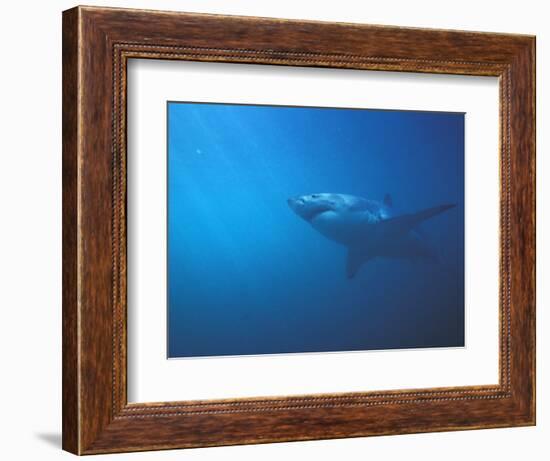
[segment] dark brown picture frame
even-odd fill
[[[63,449],[78,454],[85,454],[317,439],[535,425],[535,37],[529,36],[267,19],[89,7],[79,7],[63,12]],[[500,316],[499,385],[259,398],[128,404],[126,392],[126,63],[133,58],[204,61],[471,75],[497,76],[500,83]]]

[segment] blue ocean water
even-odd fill
[[[464,113],[455,113],[263,106],[168,102],[168,357],[187,357],[464,346]],[[391,193],[394,208],[404,214],[451,202],[458,206],[424,222],[418,230],[438,255],[439,262],[418,262],[377,258],[366,263],[351,281],[346,276],[346,248],[324,237],[289,209],[287,198],[319,192],[345,193],[379,201]]]

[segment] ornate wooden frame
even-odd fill
[[[529,36],[267,19],[88,7],[79,7],[63,12],[63,449],[78,454],[83,454],[361,436],[528,425],[535,424],[535,37]],[[322,395],[140,404],[126,402],[126,168],[126,63],[131,58],[207,61],[495,76],[500,80],[501,239],[500,266],[500,383],[495,386],[462,387]]]

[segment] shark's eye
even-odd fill
[[[313,199],[318,198],[321,196],[318,194],[313,194],[312,193],[311,198],[315,198]]]

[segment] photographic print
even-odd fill
[[[63,96],[62,447],[78,455],[510,427],[531,426],[536,424],[536,97],[536,37],[526,35],[143,10],[79,6],[63,12]]]
[[[464,113],[209,103],[172,101],[167,103],[168,207],[168,358],[176,358],[360,351],[464,346]]]

